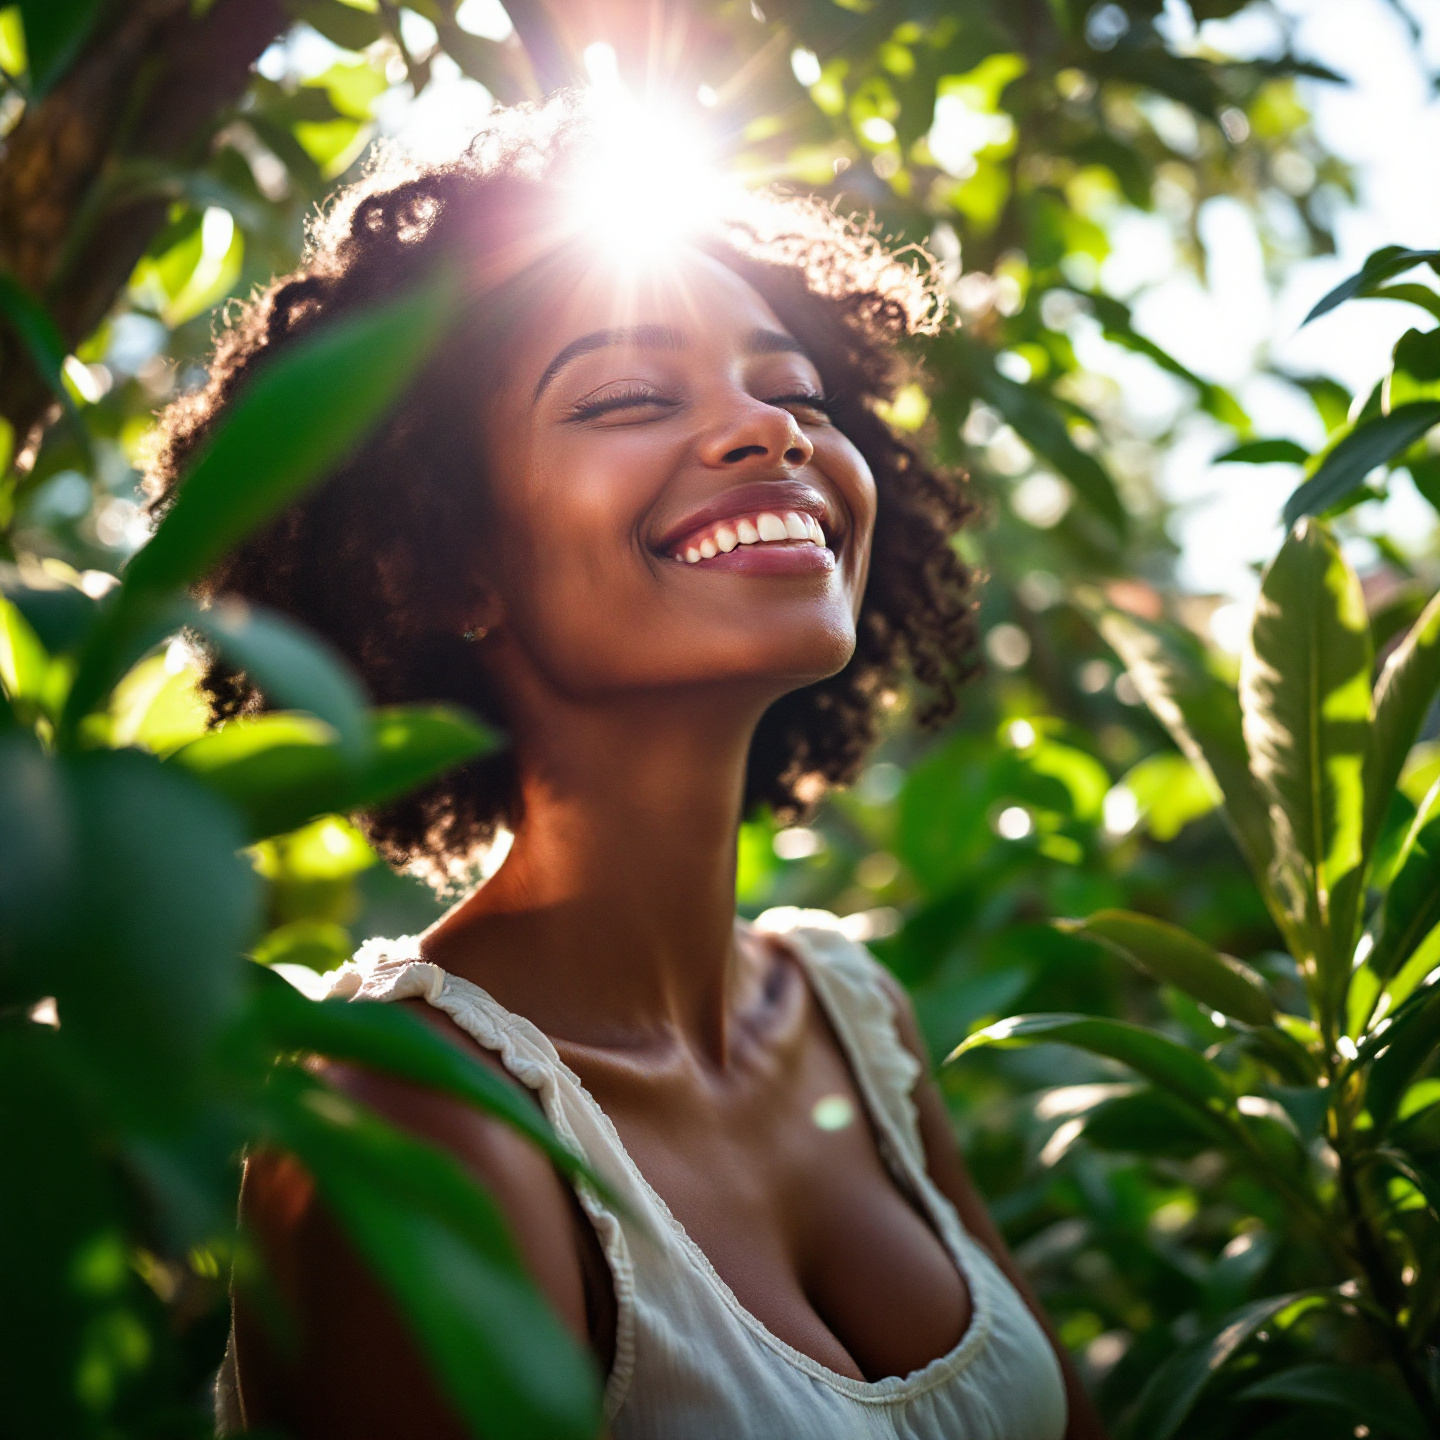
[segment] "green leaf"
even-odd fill
[[[1363,764],[1370,735],[1372,650],[1363,594],[1358,580],[1324,526],[1310,519],[1293,531],[1264,575],[1252,632],[1241,663],[1240,696],[1252,772],[1270,807],[1274,859],[1271,875],[1288,913],[1302,969],[1313,960],[1329,1006],[1336,1004],[1349,974],[1363,867]]]
[[[306,0],[300,8],[300,17],[340,48],[353,51],[361,51],[386,33],[379,14],[366,12],[335,0]]]
[[[67,350],[63,337],[48,311],[12,276],[0,269],[0,315],[9,323],[24,345],[37,371],[66,409],[83,441],[88,445],[88,433],[80,419],[73,399],[63,383],[62,370]]]
[[[1261,976],[1239,960],[1219,952],[1178,927],[1148,916],[1117,910],[1097,912],[1083,921],[1058,922],[1061,927],[1096,940],[1160,982],[1174,985],[1212,1009],[1255,1027],[1272,1023],[1276,1010]]]
[[[1190,1106],[1177,1101],[1162,1090],[1145,1089],[1129,1095],[1118,1096],[1097,1106],[1085,1121],[1084,1136],[1090,1144],[1108,1151],[1175,1158],[1188,1158],[1224,1143],[1227,1137],[1222,1129],[1209,1123]]]
[[[459,764],[498,747],[498,736],[460,712],[443,707],[408,706],[374,711],[368,717],[369,739],[357,764],[329,740],[323,729],[301,716],[279,714],[236,720],[176,751],[165,763],[179,767],[228,800],[245,819],[250,842],[288,832],[318,816],[382,805]]]
[[[1332,509],[1361,484],[1374,468],[1389,463],[1440,422],[1440,400],[1421,400],[1398,406],[1389,413],[1360,423],[1331,449],[1314,473],[1288,497],[1282,513],[1287,527],[1304,517]]]
[[[1215,465],[1233,463],[1256,464],[1285,463],[1305,463],[1309,458],[1309,452],[1294,441],[1282,439],[1252,441],[1242,444],[1216,457],[1211,463]]]
[[[36,99],[45,94],[62,75],[82,46],[101,9],[100,0],[18,0],[24,24],[31,95]]]
[[[1374,721],[1366,757],[1364,846],[1368,856],[1382,827],[1396,784],[1440,682],[1440,595],[1436,595],[1387,660],[1374,691]]]
[[[1365,1368],[1315,1363],[1296,1366],[1268,1377],[1240,1392],[1236,1399],[1253,1401],[1272,1400],[1321,1406],[1331,1413],[1344,1412],[1355,1423],[1367,1426],[1371,1434],[1393,1436],[1403,1440],[1426,1440],[1431,1431],[1398,1377]]]
[[[1398,246],[1389,246],[1376,251],[1369,256],[1361,270],[1327,293],[1311,310],[1302,324],[1307,324],[1332,310],[1350,298],[1359,296],[1390,278],[1423,263],[1432,263],[1440,259],[1440,251],[1417,251]]]
[[[431,351],[453,312],[454,286],[446,275],[391,301],[343,317],[281,350],[238,397],[182,486],[174,504],[147,545],[130,561],[120,590],[108,598],[106,616],[83,653],[61,727],[67,737],[124,670],[117,657],[134,658],[135,633],[156,625],[155,612],[177,589],[201,579],[227,550],[332,471],[379,421]]]
[[[1223,798],[1226,818],[1263,891],[1272,853],[1268,811],[1250,772],[1239,703],[1234,691],[1211,673],[1198,642],[1187,632],[1119,611],[1102,607],[1095,612],[1098,629],[1127,669],[1150,710],[1165,727],[1180,750]]]
[[[447,276],[398,298],[339,319],[283,349],[246,388],[180,488],[178,498],[147,545],[132,559],[121,591],[128,599],[175,590],[200,578],[231,547],[343,461],[375,426],[427,357],[451,317],[456,296]]]
[[[562,1145],[536,1106],[509,1083],[441,1037],[422,1020],[393,1005],[340,999],[315,1001],[305,998],[286,981],[259,966],[253,973],[257,1013],[277,1048],[287,1051],[304,1050],[365,1066],[459,1098],[499,1118],[540,1148],[563,1173],[573,1178],[584,1177],[601,1193],[605,1188],[570,1150]]]
[[[590,1440],[598,1428],[600,1389],[592,1361],[549,1309],[522,1268],[499,1211],[450,1156],[399,1133],[289,1066],[273,1079],[275,1138],[308,1168],[358,1250],[390,1292],[457,1411],[475,1433],[493,1440],[530,1440],[539,1434],[559,1440]]]
[[[1440,991],[1422,997],[1397,1016],[1380,1037],[1384,1045],[1371,1065],[1366,1091],[1366,1103],[1377,1133],[1382,1132],[1392,1120],[1406,1089],[1440,1042]]]
[[[67,653],[79,647],[97,618],[97,602],[76,586],[47,575],[27,574],[23,582],[0,573],[0,592],[23,616],[48,654],[54,656]]]
[[[1169,1440],[1185,1421],[1206,1385],[1254,1334],[1284,1310],[1306,1298],[1301,1292],[1262,1299],[1230,1313],[1216,1326],[1179,1349],[1152,1374],[1138,1400],[1124,1433],[1133,1440]]]
[[[1366,962],[1382,982],[1390,979],[1440,921],[1440,782],[1424,800],[1404,845],[1400,866],[1386,895],[1378,938]]]
[[[74,827],[63,775],[57,763],[43,753],[37,741],[28,732],[12,731],[0,734],[0,1006],[30,1003],[47,993],[43,956],[53,951],[68,898],[66,892],[75,843]]]
[[[1207,1112],[1227,1111],[1234,1100],[1225,1077],[1200,1055],[1149,1029],[1116,1020],[1072,1014],[1033,1014],[1005,1019],[968,1037],[946,1057],[946,1064],[976,1048],[995,1045],[1007,1047],[1045,1042],[1064,1043],[1120,1062]]]
[[[275,706],[309,712],[333,727],[346,754],[359,758],[369,737],[364,708],[364,695],[348,665],[333,648],[275,612],[228,599],[206,609],[191,609],[187,623],[210,638],[229,664],[244,672]]]

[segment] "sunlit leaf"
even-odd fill
[[[1431,993],[1397,1016],[1381,1038],[1383,1046],[1371,1067],[1366,1093],[1366,1103],[1377,1131],[1383,1131],[1393,1118],[1401,1098],[1421,1067],[1440,1044],[1440,993]]]
[[[1147,916],[1116,910],[1101,911],[1080,922],[1061,922],[1067,928],[1101,942],[1157,980],[1176,986],[1211,1008],[1254,1026],[1271,1023],[1275,1008],[1261,976],[1241,961],[1219,952],[1177,926]]]
[[[1353,297],[1359,296],[1388,279],[1422,264],[1431,264],[1440,259],[1440,251],[1418,251],[1399,246],[1388,246],[1373,252],[1360,270],[1327,293],[1310,311],[1302,324],[1308,324]]]
[[[1240,445],[1216,457],[1212,464],[1242,463],[1247,464],[1304,463],[1309,457],[1309,452],[1293,441],[1281,439],[1251,441]]]
[[[1388,980],[1440,922],[1440,784],[1436,786],[1420,808],[1404,846],[1400,865],[1386,895],[1378,937],[1367,962],[1381,981]]]
[[[1120,1062],[1206,1111],[1225,1111],[1232,1102],[1232,1093],[1224,1076],[1199,1054],[1154,1031],[1122,1021],[1071,1014],[1036,1014],[1009,1018],[981,1030],[958,1045],[947,1058],[946,1064],[978,1047],[991,1045],[1012,1046],[1048,1042],[1068,1044]]]
[[[1311,476],[1288,497],[1282,513],[1285,525],[1292,525],[1301,518],[1330,510],[1357,488],[1376,467],[1391,462],[1440,422],[1440,400],[1421,400],[1398,406],[1389,413],[1361,422],[1334,446]]]
[[[1359,582],[1326,529],[1312,519],[1295,528],[1264,575],[1252,632],[1242,660],[1240,686],[1245,735],[1255,779],[1269,803],[1275,861],[1272,873],[1302,950],[1297,958],[1316,965],[1321,986],[1333,999],[1349,974],[1363,862],[1364,800],[1361,773],[1370,736],[1372,650],[1364,601]]]
[[[1392,795],[1428,709],[1440,684],[1440,595],[1434,597],[1403,640],[1389,655],[1375,688],[1374,721],[1366,757],[1364,842],[1367,853],[1373,848]]]

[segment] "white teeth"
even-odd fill
[[[788,538],[798,540],[807,540],[811,538],[809,526],[804,518],[795,512],[787,512],[783,518],[784,529]]]
[[[762,541],[771,542],[787,539],[787,531],[784,521],[778,516],[768,512],[758,515],[756,525],[759,537]]]
[[[749,521],[742,519],[737,522],[736,531],[739,543],[743,545],[756,544],[761,538],[756,526]]]
[[[718,553],[716,545],[711,539],[707,538],[700,542],[699,550],[702,557],[706,559],[712,558]]]
[[[721,526],[715,533],[715,543],[721,553],[728,553],[736,547],[739,541],[735,530],[728,526]]]
[[[812,516],[807,515],[803,518],[807,526],[809,538],[818,545],[822,546],[826,544],[825,534],[819,522]]]
[[[762,512],[752,519],[740,519],[718,526],[713,533],[675,553],[675,559],[691,564],[733,551],[738,546],[746,546],[763,542],[808,541],[822,547],[827,544],[825,533],[820,523],[812,515],[791,511],[782,516],[771,512]]]
[[[702,558],[700,551],[693,547],[689,547],[685,553],[685,558],[687,562],[692,564],[697,563]]]

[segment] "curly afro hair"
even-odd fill
[[[375,433],[320,485],[224,559],[199,588],[203,598],[238,597],[275,608],[329,639],[354,666],[377,703],[452,701],[504,728],[503,703],[470,647],[446,625],[476,585],[476,536],[486,533],[485,486],[455,480],[485,474],[483,446],[473,424],[474,398],[505,361],[507,336],[543,303],[574,239],[551,241],[556,193],[594,138],[583,102],[565,95],[538,106],[498,111],[461,159],[427,166],[384,154],[314,222],[300,267],[234,309],[216,344],[206,384],[167,407],[146,481],[153,511],[164,510],[234,398],[277,350],[337,315],[392,294],[445,260],[462,266],[475,292],[466,314]],[[696,243],[757,290],[812,358],[834,403],[833,420],[865,457],[877,481],[878,505],[872,564],[853,657],[841,673],[779,699],[764,715],[750,748],[746,799],[789,819],[855,775],[907,670],[923,687],[922,721],[937,722],[954,711],[956,689],[975,665],[970,575],[950,542],[971,509],[958,481],[938,475],[875,412],[902,379],[900,342],[938,327],[944,304],[925,266],[887,250],[870,225],[844,220],[819,201],[770,191],[752,194]],[[360,818],[372,842],[388,861],[442,886],[460,881],[502,824],[514,820],[514,765],[503,752],[463,767],[398,803]],[[264,704],[246,678],[211,659],[203,679],[216,723]]]

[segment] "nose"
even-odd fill
[[[706,465],[721,469],[732,469],[754,464],[800,469],[809,462],[814,452],[813,445],[788,410],[745,395],[736,400],[701,444],[701,458]]]

